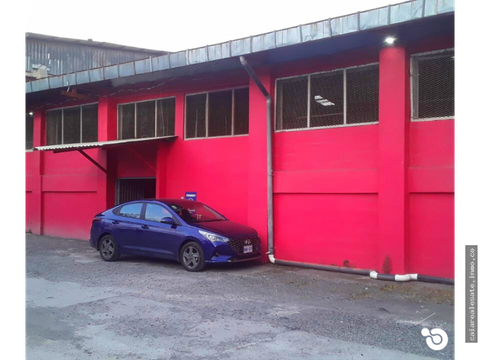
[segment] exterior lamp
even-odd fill
[[[393,45],[397,39],[395,37],[389,36],[387,37],[386,37],[384,41],[385,43],[385,44],[389,45]]]

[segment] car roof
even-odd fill
[[[140,202],[160,202],[166,205],[173,203],[183,206],[188,206],[186,205],[191,204],[192,200],[173,198],[151,198],[147,199],[141,199],[129,201],[118,205],[123,205],[131,203]],[[198,202],[196,203],[200,203],[202,202]]]

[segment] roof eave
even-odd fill
[[[155,73],[228,59],[250,54],[258,53],[321,40],[346,35],[358,33],[369,30],[383,28],[447,14],[454,14],[454,0],[414,0],[315,22],[221,43],[177,52],[135,61],[41,79],[26,83],[26,93],[30,93],[69,86],[124,78],[151,73]]]

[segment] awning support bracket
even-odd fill
[[[80,149],[78,149],[76,150],[91,162],[98,168],[104,172],[105,173],[107,173],[107,170],[101,165],[91,157],[82,150]]]

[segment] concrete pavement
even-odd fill
[[[107,263],[86,242],[27,234],[27,359],[34,359],[268,359],[452,359],[454,351],[453,340],[453,287],[435,284],[382,282],[359,276],[273,265],[243,264],[211,267],[200,273],[188,273],[176,262],[123,256],[119,262]],[[447,347],[439,352],[429,349],[420,333],[423,327],[444,329],[450,337]],[[433,314],[425,322],[417,323]]]

